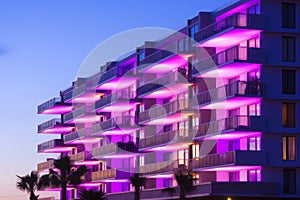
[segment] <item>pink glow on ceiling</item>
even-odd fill
[[[80,185],[80,186],[85,187],[96,187],[100,185],[99,183],[83,183],[81,184]]]
[[[183,143],[182,142],[171,144],[162,144],[163,146],[151,148],[148,148],[152,150],[150,151],[172,151],[179,150],[187,148],[191,143],[192,145],[192,141]]]
[[[66,126],[56,125],[52,127],[41,131],[38,133],[47,133],[45,134],[52,133],[59,134],[64,133],[68,133],[72,131],[74,127],[75,126]]]
[[[232,131],[230,132],[220,133],[212,135],[212,134],[205,136],[200,140],[227,140],[236,139],[246,137],[253,136],[257,136],[261,133],[260,132],[252,131]]]
[[[99,138],[93,137],[95,138],[90,138],[78,139],[73,141],[65,142],[67,144],[85,144],[94,143],[98,142],[101,138]]]
[[[231,46],[240,42],[241,41],[246,40],[255,35],[259,34],[262,31],[260,30],[253,30],[245,28],[236,28],[232,27],[232,28],[226,30],[220,33],[215,35],[213,38],[205,40],[202,42],[200,42],[198,46],[203,47],[221,47],[225,48],[226,47]]]
[[[71,99],[66,102],[69,103],[92,103],[96,101],[100,98],[100,96],[104,95],[104,93],[94,93],[97,91],[93,90],[95,91],[88,91]]]
[[[87,160],[83,161],[78,161],[74,163],[77,165],[96,165],[100,163],[100,161],[98,160]]]
[[[188,90],[188,85],[190,85],[191,84],[186,84],[182,83],[180,84],[170,84],[157,90],[155,90],[149,94],[143,95],[139,96],[141,97],[146,98],[167,98],[180,93],[184,92]]]
[[[125,75],[123,77],[113,78],[113,79],[102,84],[98,86],[97,85],[97,90],[117,90],[121,89],[126,88],[135,83],[138,78],[133,75],[134,76],[130,77]]]
[[[67,152],[72,151],[73,147],[56,147],[48,149],[41,151],[38,152],[47,153],[54,153]]]
[[[224,78],[228,78],[235,77],[243,73],[245,73],[251,71],[256,70],[260,68],[261,64],[251,63],[240,61],[232,61],[234,62],[230,62],[223,65],[220,65],[202,72],[200,71],[199,70],[200,74],[195,77],[217,78],[215,77]]]
[[[93,114],[89,114],[78,117],[73,120],[66,122],[67,124],[82,123],[92,123],[100,120],[100,115],[96,115],[94,112]]]
[[[150,125],[155,125],[170,124],[178,122],[187,120],[189,115],[193,114],[195,112],[191,111],[189,112],[183,112],[179,113],[171,114],[168,116],[155,119],[152,120],[148,122],[141,124]]]
[[[202,106],[200,106],[200,109],[231,109],[243,106],[244,105],[252,104],[255,103],[259,102],[261,98],[259,97],[234,97],[221,101],[213,102],[209,104]]]
[[[108,106],[106,106],[100,109],[96,110],[98,112],[114,112],[114,113],[118,112],[122,112],[127,111],[135,107],[137,103],[138,102],[129,102],[129,100],[126,102],[118,102],[112,103]]]
[[[52,107],[47,109],[40,113],[38,114],[64,114],[72,111],[73,107],[74,106],[60,105],[54,105],[56,106],[52,106]]]
[[[103,180],[98,180],[101,182],[110,182],[121,183],[125,183],[130,181],[127,179],[105,179]]]
[[[148,178],[173,178],[174,174],[173,176],[173,173],[169,174],[164,174],[152,175],[146,177]]]
[[[140,70],[144,73],[165,73],[173,71],[179,67],[187,63],[188,56],[186,56],[174,55],[158,63],[149,64],[149,66],[142,70]]]
[[[207,169],[201,170],[202,171],[233,171],[246,170],[257,169],[261,167],[259,166],[228,166],[224,167],[219,167]]]
[[[125,151],[121,152],[116,152],[109,155],[100,156],[100,158],[128,158],[137,156],[138,154],[132,152],[128,152]],[[96,157],[98,157],[97,155]]]
[[[136,128],[121,128],[123,129],[116,128],[112,130],[102,132],[102,133],[99,134],[102,135],[123,135],[130,134],[139,129],[141,128],[138,127]],[[97,135],[96,133],[95,135]]]

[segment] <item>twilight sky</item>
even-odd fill
[[[1,114],[1,122],[0,169],[1,174],[0,185],[0,200],[21,200],[28,199],[27,194],[17,191],[15,186],[16,174],[24,175],[35,169],[38,162],[45,161],[46,157],[57,157],[57,155],[36,154],[36,145],[55,137],[55,135],[40,135],[36,134],[37,124],[51,118],[53,116],[40,116],[36,115],[37,105],[53,97],[58,96],[60,90],[67,88],[76,77],[79,67],[89,52],[101,42],[113,35],[133,28],[152,27],[159,27],[173,29],[178,29],[186,24],[187,19],[194,17],[200,11],[211,11],[233,0],[153,0],[149,1],[133,0],[111,0],[107,1],[93,0],[87,1],[79,0],[75,1],[67,0],[62,1],[54,0],[46,0],[42,1],[34,0],[23,1],[19,0],[0,0],[0,59],[1,81],[0,88],[2,99],[0,106]],[[41,193],[42,196],[49,196],[49,193]]]

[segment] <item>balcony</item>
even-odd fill
[[[92,157],[95,158],[117,158],[132,157],[138,152],[137,147],[133,142],[118,142],[116,143],[108,144],[104,146],[99,147],[94,149],[92,149]]]
[[[192,108],[192,101],[190,100],[183,99],[179,99],[166,104],[161,105],[157,105],[143,112],[139,113],[139,119],[138,117],[139,124],[153,125],[168,124],[175,123],[181,121],[187,120],[188,116],[189,115],[194,113],[193,109]]]
[[[91,135],[92,130],[87,128],[82,128],[82,129],[64,135],[64,143],[67,144],[85,144],[98,142],[101,138],[97,137]]]
[[[193,71],[193,76],[201,77],[214,78],[220,77],[221,78],[229,78],[234,77],[240,74],[248,72],[259,68],[261,64],[265,62],[265,53],[263,49],[259,48],[251,48],[238,46],[234,46],[209,57],[205,58],[194,64]]]
[[[237,13],[210,25],[200,30],[199,32],[195,33],[195,39],[199,44],[199,46],[204,47],[223,47],[230,46],[244,40],[261,32],[265,27],[266,22],[264,16],[255,14],[249,14]]]
[[[194,50],[193,47],[186,45],[188,43],[183,43],[183,45],[179,45],[179,42],[175,42],[170,45],[164,49],[156,49],[156,51],[139,62],[139,66],[137,68],[139,72],[148,73],[168,73],[187,63],[187,58],[194,54]]]
[[[58,134],[67,133],[72,131],[74,127],[74,125],[70,124],[62,124],[60,119],[56,118],[55,118],[48,121],[38,125],[38,133],[54,133]]]
[[[186,70],[184,69],[183,68],[182,72],[176,71],[167,74],[150,82],[144,84],[137,89],[137,94],[139,98],[143,97],[144,98],[167,98],[175,94],[178,94],[187,91],[188,87],[186,86],[190,85],[190,84],[186,78]]]
[[[122,116],[118,117],[117,117],[109,119],[106,121],[102,121],[104,122],[94,124],[92,128],[92,135],[96,136],[101,135],[112,135],[129,134],[135,131],[135,130],[139,129],[139,126],[136,125],[134,121],[134,117],[132,116],[126,116],[120,117]]]
[[[206,91],[196,95],[193,103],[196,108],[205,109],[233,109],[239,107],[243,105],[252,104],[259,101],[265,92],[265,85],[258,80],[256,81],[247,82],[245,81],[237,81],[217,88],[210,90]]]
[[[116,181],[118,182],[122,181],[127,183],[130,176],[130,175],[126,170],[122,171],[123,170],[112,168],[114,169],[109,169],[101,171],[93,172],[92,173],[92,182],[112,182]]]
[[[128,64],[130,65],[121,66],[107,67],[99,76],[95,77],[92,81],[92,87],[96,89],[97,90],[114,90],[126,88],[131,85],[135,83],[135,81],[139,78],[134,74],[133,70],[135,66],[132,64]]]
[[[70,103],[90,103],[94,102],[98,99],[103,95],[103,92],[97,90],[93,90],[87,83],[83,84],[82,84],[76,87],[75,86],[69,89],[63,96],[65,102]]]
[[[38,114],[64,114],[71,111],[72,110],[72,106],[71,104],[63,103],[60,98],[53,98],[49,100],[38,106]]]
[[[91,153],[87,151],[85,151],[71,155],[70,159],[72,160],[70,161],[73,161],[75,165],[94,165],[99,164],[99,161],[94,159],[92,159],[92,157]]]
[[[170,150],[168,151],[179,150],[185,148],[192,142],[196,132],[195,130],[183,129],[178,129],[180,130],[176,130],[159,134],[156,134],[152,136],[146,138],[140,139],[139,144],[139,149],[142,150],[148,150],[146,149],[155,150],[163,150],[165,151]]]
[[[222,168],[222,170],[231,169],[235,169],[231,166],[235,166],[238,170],[238,168],[242,168],[245,166],[260,166],[266,164],[267,158],[265,152],[257,151],[242,151],[236,150],[238,151],[231,151],[222,153],[214,154],[210,154],[200,158],[195,158],[190,162],[191,166],[190,167],[194,170],[198,171],[196,170],[214,171],[219,170]]]
[[[94,111],[99,112],[111,112],[116,111],[120,112],[127,111],[134,107],[136,104],[135,96],[136,98],[135,92],[132,91],[120,90],[109,95],[105,96],[94,103],[93,107]]]
[[[49,141],[48,141],[38,145],[38,153],[58,153],[71,151],[74,148],[70,146],[64,145],[63,140],[58,139],[54,139]]]
[[[92,113],[92,108],[89,106],[83,106],[79,108],[75,110],[74,110],[71,112],[64,115],[63,120],[64,118],[64,123],[70,124],[79,123],[90,123],[98,121],[100,118],[97,113],[93,112]]]
[[[165,174],[169,174],[173,175],[175,169],[177,169],[184,166],[179,164],[178,160],[173,161],[171,160],[167,161],[165,161],[148,164],[144,165],[139,167],[139,172],[144,175],[148,176],[150,175],[154,177],[154,176],[158,174],[162,175]]]
[[[38,171],[41,172],[47,172],[49,169],[54,167],[54,159],[47,159],[47,160],[46,162],[38,163],[37,168]]]
[[[197,133],[195,137],[201,139],[231,139],[245,137],[253,135],[262,131],[264,131],[265,127],[265,123],[264,119],[260,116],[249,116],[238,115],[234,116],[225,118],[219,120],[201,124],[199,126],[197,129]]]

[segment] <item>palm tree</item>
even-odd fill
[[[179,171],[175,171],[174,175],[180,190],[180,200],[184,200],[186,196],[186,193],[192,191],[194,187],[193,186],[193,181],[196,179],[194,179],[192,174],[188,171],[184,172],[181,170],[177,170]]]
[[[135,200],[140,200],[140,193],[143,186],[144,188],[147,180],[146,178],[141,176],[139,173],[135,173],[134,176],[130,177],[129,179],[131,183],[135,190]]]
[[[107,199],[105,198],[105,194],[102,190],[98,191],[96,191],[92,189],[88,190],[84,189],[81,193],[80,191],[80,200],[103,200]]]
[[[30,200],[37,200],[39,195],[38,194],[36,197],[35,192],[38,188],[39,190],[38,186],[39,176],[38,172],[34,171],[33,170],[30,174],[23,176],[18,176],[17,174],[18,180],[18,181],[16,185],[18,190],[25,191],[30,194]]]
[[[49,174],[47,174],[41,177],[41,186],[39,187],[50,187],[52,186],[57,187],[61,187],[61,200],[66,200],[66,197],[67,185],[72,185],[76,187],[78,185],[82,183],[82,177],[85,173],[89,171],[87,167],[84,165],[81,166],[76,169],[75,166],[68,156],[64,156],[66,157],[61,157],[61,158],[54,161],[54,167],[60,171],[58,172],[54,171],[53,169],[49,169]]]

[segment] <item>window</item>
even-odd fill
[[[260,14],[260,5],[258,4],[256,4],[252,6],[247,9],[247,14]]]
[[[296,49],[295,42],[295,37],[289,36],[283,36],[282,39],[282,57],[283,61],[295,62]]]
[[[199,31],[199,26],[197,25],[192,26],[189,30],[189,37],[192,39],[194,39],[194,34]]]
[[[236,141],[229,141],[229,151],[241,150],[240,149],[240,141],[238,140],[234,140]]]
[[[284,136],[282,139],[283,142],[282,147],[283,154],[282,155],[282,159],[285,160],[296,160],[296,138],[293,136]]]
[[[295,28],[296,22],[296,8],[295,3],[282,3],[282,27],[285,28]]]
[[[296,192],[296,169],[283,169],[283,192],[289,194],[295,194]]]
[[[291,94],[295,95],[296,91],[296,72],[295,70],[291,70],[283,69],[282,72],[282,93],[285,94]]]
[[[139,159],[140,157],[139,162],[140,166],[144,166],[145,164],[145,160],[144,156],[140,156]]]
[[[125,192],[130,190],[130,184],[128,183],[122,183],[122,191]]]
[[[282,103],[282,126],[285,127],[295,127],[296,123],[296,118],[295,103]]]
[[[164,187],[172,187],[172,179],[170,178],[166,178],[168,179],[164,179],[163,182]]]
[[[229,181],[232,182],[238,182],[240,178],[239,176],[239,172],[229,172]]]
[[[139,61],[142,61],[145,57],[145,52],[141,52],[139,55]]]
[[[248,116],[260,116],[260,104],[258,103],[254,104],[252,104],[247,106]]]
[[[260,141],[260,137],[252,137],[248,138],[248,149],[251,151],[257,151],[261,150]]]
[[[261,171],[258,169],[254,169],[256,170],[249,170],[248,173],[248,181],[250,182],[254,182],[261,181]]]

